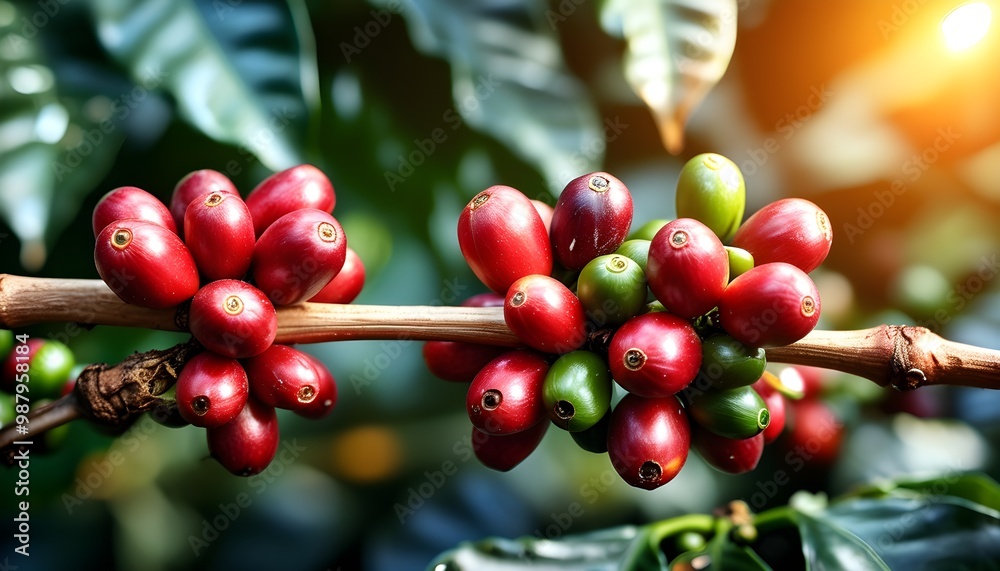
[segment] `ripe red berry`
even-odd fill
[[[254,398],[265,404],[278,408],[297,410],[304,408],[316,399],[320,391],[319,373],[313,363],[304,353],[286,345],[273,344],[262,353],[243,361],[250,387],[250,392]]]
[[[325,174],[313,165],[303,164],[276,173],[267,178],[251,191],[245,201],[252,215],[256,237],[260,236],[274,221],[291,212],[302,209],[316,209],[329,213],[333,212],[336,201],[334,188]]]
[[[261,472],[267,467],[277,451],[279,440],[279,429],[277,416],[274,408],[256,401],[253,397],[249,397],[239,415],[227,424],[207,430],[208,447],[212,456],[230,472],[239,476],[250,476]]]
[[[733,237],[732,244],[751,253],[756,265],[778,262],[790,263],[808,274],[824,261],[832,245],[832,225],[824,211],[810,201],[797,198],[788,198],[773,202],[760,209],[744,222]]]
[[[670,481],[679,473],[687,458],[691,436],[688,421],[679,400],[674,396],[650,399],[628,393],[612,411],[608,436],[608,451],[612,464],[624,481],[635,487],[652,490]]]
[[[489,434],[481,431],[473,426],[471,439],[475,455],[483,465],[495,470],[506,472],[512,469],[523,461],[537,448],[544,436],[550,424],[546,418],[527,429],[514,434],[502,435]]]
[[[427,367],[432,374],[441,379],[454,382],[471,382],[483,367],[499,356],[509,351],[509,348],[471,343],[446,341],[427,341],[422,348],[422,354]]]
[[[632,198],[627,188],[620,180],[605,172],[595,172],[576,178],[568,183],[558,198],[551,221],[550,236],[555,259],[563,266],[572,270],[582,269],[593,258],[614,252],[624,241],[629,231],[633,214]]]
[[[580,348],[586,339],[586,316],[580,301],[567,287],[557,280],[548,276],[534,274],[519,279],[512,284],[506,295],[504,309],[504,319],[511,331],[528,346],[541,351],[560,354]]]
[[[224,356],[240,359],[258,355],[266,350],[274,340],[277,329],[277,317],[274,307],[262,292],[248,283],[237,280],[218,280],[201,288],[193,298],[189,314],[189,327],[195,338],[208,349]]]
[[[613,378],[624,388],[634,394],[649,398],[670,396],[685,388],[698,374],[702,359],[701,342],[694,328],[685,320],[665,312],[656,312],[633,317],[615,332],[608,350],[608,359]]]
[[[347,239],[339,223],[329,213],[315,209],[300,209],[285,215],[273,222],[259,238],[255,247],[251,269],[256,284],[277,305],[289,305],[310,299],[326,286],[342,268],[346,259]]]
[[[553,207],[539,200],[532,199],[531,201],[544,225],[547,234],[549,231],[554,211]]]
[[[765,371],[764,376],[752,385],[755,391],[760,395],[768,409],[769,413],[769,425],[763,430],[764,443],[768,444],[778,438],[784,429],[786,420],[786,405],[784,396],[773,387],[765,377],[774,375]]]
[[[819,294],[814,283],[802,270],[790,264],[779,262],[759,265],[732,281],[726,289],[719,303],[719,316],[721,325],[729,335],[746,345],[753,347],[781,346],[793,343],[808,334],[817,325],[821,307]]]
[[[549,275],[552,270],[552,252],[544,225],[531,201],[519,191],[511,187],[499,185],[488,188],[476,195],[463,210],[458,220],[458,241],[465,260],[478,278],[494,292],[505,294],[513,282],[522,277],[532,274]]]
[[[787,440],[789,450],[795,451],[799,458],[816,467],[821,468],[831,465],[839,454],[843,428],[829,407],[822,400],[803,400],[792,403],[792,424]]]
[[[716,307],[728,282],[728,255],[722,243],[712,230],[694,219],[682,218],[668,223],[659,230],[651,242],[648,253],[647,274],[650,290],[669,312],[688,319],[700,316]]]
[[[92,219],[92,226],[95,237],[109,224],[118,220],[129,219],[139,219],[156,224],[176,233],[177,227],[167,207],[155,196],[142,189],[132,186],[124,186],[112,190],[103,196],[94,208]]]
[[[213,192],[197,198],[190,203],[184,217],[184,240],[195,260],[202,278],[206,281],[225,279],[241,279],[250,267],[255,241],[252,222],[249,211],[239,195]]]
[[[547,418],[542,395],[542,387],[549,366],[542,356],[530,350],[515,350],[502,355],[484,367],[469,386],[466,401],[467,411],[474,427],[490,434],[511,434],[523,431]]]
[[[172,307],[192,297],[198,289],[199,283],[198,271],[191,254],[178,236],[163,226],[136,219],[124,219],[107,225],[98,236],[95,245],[95,265],[100,276],[115,294],[125,302],[149,308],[160,309]]]
[[[172,194],[169,209],[170,213],[182,238],[185,212],[191,201],[200,196],[213,192],[217,192],[239,196],[239,192],[230,179],[220,172],[209,169],[204,169],[190,172],[180,180],[175,187]]]
[[[333,409],[337,401],[337,388],[334,377],[325,364],[315,357],[306,353],[302,353],[310,362],[317,372],[318,390],[315,399],[293,412],[303,417],[313,419],[320,419],[326,417]]]
[[[505,293],[501,294],[493,292],[486,292],[484,293],[476,294],[462,301],[460,305],[464,307],[502,307],[505,302]]]
[[[733,439],[720,436],[708,430],[696,427],[692,434],[692,445],[699,454],[708,464],[721,471],[730,474],[740,474],[754,470],[762,456],[765,443],[764,433],[745,439]]]
[[[365,269],[360,257],[348,246],[343,266],[333,279],[316,294],[309,299],[310,302],[323,303],[348,304],[358,296],[363,288],[365,280]]]
[[[243,368],[237,360],[206,351],[190,359],[184,366],[176,382],[176,399],[178,411],[183,419],[193,425],[207,428],[220,426],[233,420],[243,409],[248,397],[248,380]]]

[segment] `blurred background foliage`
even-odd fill
[[[701,151],[720,152],[739,164],[747,180],[749,212],[783,195],[809,198],[827,210],[837,235],[825,268],[813,273],[824,301],[824,328],[856,328],[882,323],[919,323],[958,341],[1000,348],[1000,298],[997,294],[1000,192],[1000,29],[961,52],[946,46],[939,23],[958,0],[847,0],[831,3],[760,0],[698,2],[679,0],[386,0],[325,2],[300,0],[0,0],[0,267],[4,273],[95,279],[90,212],[103,193],[120,185],[137,185],[167,200],[176,181],[193,169],[212,168],[228,174],[245,193],[271,172],[308,161],[327,171],[338,193],[337,215],[369,273],[359,304],[452,304],[483,289],[462,260],[454,233],[458,213],[471,196],[491,184],[508,184],[550,204],[569,179],[601,167],[625,181],[636,199],[636,224],[673,215],[673,188],[682,162]],[[463,387],[433,379],[423,367],[418,343],[404,340],[311,345],[338,378],[341,399],[333,416],[317,423],[282,415],[284,453],[259,477],[238,480],[208,459],[203,430],[163,428],[145,419],[117,439],[76,421],[53,453],[31,459],[31,559],[9,558],[20,569],[417,569],[460,541],[492,535],[554,538],[619,524],[636,524],[711,508],[742,497],[757,511],[782,504],[797,490],[838,492],[875,477],[982,470],[996,477],[997,396],[987,391],[922,389],[914,394],[889,394],[858,378],[823,375],[823,400],[844,428],[829,456],[798,456],[789,438],[769,448],[755,473],[721,476],[693,455],[676,481],[653,493],[631,489],[617,478],[606,459],[577,450],[568,436],[553,430],[537,452],[509,474],[491,473],[471,458]],[[134,351],[165,347],[184,339],[182,335],[102,327],[86,330],[56,323],[23,331],[67,341],[81,362],[115,362]],[[0,506],[11,514],[15,473],[3,471]],[[15,544],[6,530],[0,539],[6,555]],[[790,480],[772,487],[779,470]]]

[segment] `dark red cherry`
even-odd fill
[[[741,225],[732,240],[732,244],[747,251],[751,254],[756,265],[778,262],[790,263],[808,274],[824,261],[832,245],[832,224],[824,211],[808,200],[797,198],[787,198],[770,203],[756,212]]]
[[[310,299],[326,286],[342,268],[346,258],[347,238],[337,220],[327,212],[315,209],[300,209],[285,215],[272,223],[260,237],[255,246],[251,270],[256,284],[276,305],[289,305]]]
[[[649,399],[628,393],[612,411],[608,436],[608,451],[612,464],[624,481],[635,487],[652,490],[670,481],[679,473],[687,458],[691,436],[688,421],[679,400],[675,396]]]
[[[569,182],[561,193],[555,206],[550,229],[550,237],[555,260],[568,269],[580,270],[593,258],[614,252],[624,241],[629,232],[633,213],[632,198],[627,188],[620,180],[605,172],[594,172],[577,178]]]
[[[253,397],[249,397],[241,412],[231,421],[221,426],[207,429],[208,447],[211,455],[230,472],[239,476],[250,476],[260,473],[269,465],[277,450],[279,442],[279,429],[277,416],[274,408],[256,401]]]
[[[505,472],[511,470],[529,456],[538,446],[542,440],[550,424],[546,418],[525,430],[517,433],[505,435],[488,434],[472,427],[472,440],[474,453],[482,464],[492,469]]]
[[[318,390],[315,399],[294,411],[298,415],[313,419],[320,419],[326,417],[333,409],[337,401],[337,388],[334,377],[324,363],[314,356],[303,352],[315,369],[317,374]]]
[[[263,292],[249,284],[238,280],[218,280],[201,288],[193,298],[189,314],[189,327],[195,338],[208,349],[225,356],[240,359],[258,355],[271,346],[277,332],[277,319],[275,309]]]
[[[839,454],[843,431],[843,425],[839,422],[831,409],[822,400],[803,400],[793,402],[791,408],[792,420],[791,429],[786,440],[789,452],[793,452],[808,465],[818,468],[828,467],[835,462]]]
[[[528,346],[544,352],[562,354],[579,348],[586,341],[586,316],[580,301],[565,285],[550,276],[534,274],[519,279],[513,283],[507,293],[504,308],[504,319],[511,331]]]
[[[733,439],[720,436],[708,430],[699,427],[695,427],[692,434],[692,446],[707,463],[720,471],[731,474],[740,474],[754,470],[762,456],[765,443],[764,433],[760,433],[753,437],[745,439]]]
[[[774,383],[781,383],[772,373],[765,371],[760,379],[751,386],[760,395],[768,409],[770,417],[769,424],[763,431],[764,443],[768,444],[778,438],[784,429],[786,420],[786,408],[785,397],[774,388]]]
[[[492,361],[482,369],[469,386],[466,401],[467,411],[474,427],[490,434],[511,434],[526,430],[547,417],[542,394],[542,386],[549,366],[541,355],[529,350],[516,350],[508,352]]]
[[[177,226],[166,206],[155,196],[142,189],[132,186],[124,186],[112,190],[105,194],[95,206],[92,217],[92,226],[95,237],[109,224],[118,220],[129,219],[139,219],[156,224],[176,233]]]
[[[333,279],[308,301],[319,303],[326,303],[347,304],[351,302],[361,293],[365,280],[365,268],[359,256],[348,246],[343,266]]]
[[[688,319],[694,318],[704,314],[716,307],[728,282],[728,255],[722,243],[713,231],[696,219],[682,218],[668,223],[657,232],[650,244],[647,263],[647,274],[650,290],[669,312]]]
[[[664,397],[675,394],[687,386],[698,374],[702,359],[701,342],[695,330],[688,321],[663,311],[636,316],[628,321],[615,332],[608,350],[608,359],[613,378],[625,389],[637,395],[647,397]]]
[[[457,382],[471,382],[483,367],[499,356],[509,351],[509,348],[463,342],[443,341],[428,341],[423,345],[422,354],[429,371],[438,378],[448,381]]]
[[[313,165],[303,164],[273,174],[255,187],[245,200],[253,218],[255,233],[259,237],[275,221],[288,213],[303,209],[316,209],[329,213],[333,212],[336,201],[334,188],[325,174]]]
[[[200,274],[205,281],[224,279],[241,279],[247,272],[251,263],[255,242],[252,222],[249,211],[239,195],[220,192],[211,192],[190,202],[184,218],[184,240],[194,258]]]
[[[190,172],[180,180],[175,187],[172,194],[169,209],[170,213],[179,233],[183,237],[184,216],[191,201],[198,197],[213,192],[217,192],[239,196],[239,192],[230,179],[220,172],[209,169],[204,169]]]
[[[733,280],[726,289],[719,303],[719,318],[722,326],[728,334],[745,345],[753,347],[764,347],[788,345],[802,338],[817,325],[821,309],[820,298],[815,284],[802,270],[790,264],[777,262],[757,266]]]
[[[243,409],[248,397],[248,387],[247,376],[243,368],[237,360],[206,351],[191,358],[184,366],[176,382],[176,399],[178,410],[182,418],[193,425],[207,428],[220,426],[233,420]]]
[[[242,361],[247,374],[251,395],[262,403],[278,408],[298,410],[312,403],[319,393],[319,373],[311,360],[302,352],[286,345],[274,344],[258,355]]]

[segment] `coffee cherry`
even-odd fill
[[[682,218],[668,223],[656,234],[650,244],[647,271],[649,286],[652,292],[668,311],[684,318],[691,319],[705,314],[717,305],[728,282],[728,256],[721,241],[708,227],[694,219]]]
[[[237,360],[206,351],[191,358],[183,367],[176,383],[176,400],[179,413],[184,420],[196,426],[208,428],[221,426],[235,419],[243,409],[248,397],[248,378],[243,368]]]
[[[231,422],[207,430],[208,447],[211,455],[230,472],[238,476],[251,476],[259,473],[267,467],[276,453],[279,442],[279,432],[278,419],[274,408],[256,401],[253,397],[249,397],[241,412]]]
[[[124,219],[107,225],[97,237],[95,248],[95,264],[101,277],[114,293],[125,302],[153,309],[163,309],[175,306],[193,296],[199,288],[199,278],[197,268],[189,250],[175,233],[159,225],[136,219]]]
[[[302,209],[315,209],[332,214],[336,202],[335,191],[327,176],[319,169],[311,165],[303,164],[276,173],[267,178],[255,187],[246,198],[246,204],[252,216],[256,236],[260,237],[271,224],[286,214]]]
[[[730,273],[729,277],[730,281],[752,269],[755,264],[753,256],[744,249],[731,246],[725,246],[729,262]]]
[[[575,443],[582,449],[589,452],[599,454],[603,454],[608,452],[608,433],[612,411],[610,408],[602,417],[599,421],[592,426],[584,430],[570,433]]]
[[[588,351],[574,351],[561,356],[550,366],[542,388],[543,399],[548,415],[552,422],[561,428],[573,432],[585,430],[597,423],[609,411],[612,394],[612,383],[607,365],[601,357]]]
[[[463,342],[441,341],[428,341],[423,345],[422,354],[428,370],[437,377],[446,381],[470,383],[484,366],[511,349],[502,347]]]
[[[541,355],[530,350],[515,350],[500,356],[483,368],[470,385],[467,393],[466,406],[470,419],[475,427],[490,434],[511,434],[525,430],[547,418],[542,395],[542,386],[549,366]]]
[[[230,179],[220,172],[209,169],[203,169],[194,171],[186,175],[178,182],[173,191],[169,207],[170,213],[179,233],[183,238],[184,217],[188,206],[196,198],[214,192],[239,196],[239,192]]]
[[[545,227],[534,206],[528,198],[515,188],[499,185],[488,188],[476,195],[463,209],[458,222],[458,241],[465,260],[478,278],[490,289],[502,295],[506,293],[513,282],[522,277],[533,274],[549,275],[552,270],[552,253]]]
[[[577,284],[577,294],[586,313],[598,326],[619,325],[641,312],[644,307],[647,295],[647,288],[645,275],[639,265],[628,257],[615,253],[594,258],[580,272]]]
[[[764,433],[745,439],[734,439],[723,437],[703,429],[693,429],[692,434],[692,446],[709,465],[723,472],[730,474],[741,474],[754,470],[762,456],[765,443]]]
[[[648,313],[629,320],[615,332],[608,350],[608,360],[613,378],[624,388],[630,392],[643,397],[653,398],[670,396],[685,388],[697,375],[702,357],[701,342],[694,328],[685,320],[667,313]]]
[[[485,293],[476,294],[462,301],[460,305],[464,307],[502,307],[505,302],[505,295],[493,292],[483,292]]]
[[[531,201],[543,224],[547,234],[549,231],[554,211],[553,207],[542,201],[532,199]]]
[[[27,340],[27,342],[22,346],[26,348],[22,351],[16,350],[8,355],[8,356],[3,362],[0,371],[0,390],[9,393],[13,393],[17,384],[17,377],[28,373],[31,361],[40,348],[44,345],[45,339],[34,337]]]
[[[769,423],[763,432],[764,443],[767,444],[775,440],[784,430],[786,419],[786,408],[785,397],[775,388],[775,384],[780,384],[780,381],[769,372],[765,371],[760,379],[751,386],[760,395],[769,411],[770,418]]]
[[[537,448],[544,436],[550,424],[546,418],[525,430],[517,433],[504,435],[489,434],[473,427],[472,439],[474,452],[478,460],[485,466],[495,470],[505,472],[511,470],[525,459]]]
[[[634,487],[652,490],[670,481],[678,474],[685,463],[690,445],[690,430],[684,410],[676,397],[654,398],[643,398],[630,393],[624,397],[612,411],[608,436],[608,452],[613,466],[625,482]]]
[[[761,348],[747,347],[727,334],[717,333],[703,340],[702,349],[701,378],[707,380],[710,387],[714,389],[732,388],[749,385],[760,379],[766,365],[765,351]]]
[[[832,245],[832,225],[826,213],[812,202],[797,198],[788,198],[773,202],[760,209],[744,222],[733,238],[732,244],[751,253],[757,265],[778,262],[790,263],[808,274],[824,261]]]
[[[731,389],[713,390],[698,392],[693,391],[685,395],[688,403],[688,411],[692,419],[702,427],[724,437],[736,439],[750,438],[762,432],[769,424],[770,414],[762,398],[749,385]]]
[[[704,153],[691,158],[682,168],[678,179],[675,197],[677,216],[696,219],[706,225],[724,242],[730,240],[736,232],[743,218],[746,195],[744,178],[736,164],[726,157],[713,153]]]
[[[636,262],[644,273],[644,278],[648,260],[648,252],[651,241],[642,239],[631,239],[625,241],[614,253],[627,257]]]
[[[783,346],[797,341],[809,333],[817,325],[821,308],[819,293],[811,279],[798,268],[789,264],[777,262],[760,265],[737,278],[727,287],[719,303],[719,322],[727,333],[745,345],[756,347]]]
[[[277,408],[297,410],[310,404],[319,394],[319,375],[311,360],[306,357],[304,353],[286,345],[273,344],[261,354],[242,361],[247,374],[251,396],[263,403]]]
[[[14,345],[14,333],[10,330],[0,329],[0,360],[6,359],[13,349]]]
[[[251,263],[255,242],[252,222],[249,211],[239,195],[213,192],[197,198],[190,203],[184,217],[184,239],[198,267],[200,274],[205,281],[225,279],[241,279],[247,272]]]
[[[552,249],[556,260],[564,267],[575,270],[581,269],[593,258],[614,252],[624,241],[629,231],[633,213],[632,199],[627,187],[619,180],[606,172],[595,172],[577,178],[569,182],[560,195],[555,206],[550,229]]]
[[[58,341],[50,339],[44,341],[31,356],[29,363],[28,377],[30,381],[31,393],[35,399],[54,399],[59,397],[76,364],[75,358],[71,350],[64,344]]]
[[[274,307],[261,291],[245,282],[237,280],[218,280],[201,288],[193,298],[189,314],[189,327],[195,338],[208,349],[224,356],[240,359],[258,355],[266,350],[274,340],[277,329],[277,317]]]
[[[312,355],[303,352],[302,354],[308,359],[316,371],[317,391],[314,400],[293,411],[300,416],[312,419],[320,419],[326,417],[333,409],[337,401],[337,388],[334,377],[324,363]]]
[[[252,265],[252,273],[257,286],[277,305],[288,305],[307,300],[321,291],[343,267],[346,257],[347,239],[339,223],[329,213],[314,209],[300,209],[285,215],[271,223],[258,240],[254,249]]]
[[[792,426],[787,438],[788,450],[797,451],[807,450],[809,454],[807,460],[809,465],[819,468],[824,468],[834,463],[838,457],[843,433],[843,427],[831,410],[822,400],[804,400],[792,403]]]
[[[177,226],[166,206],[155,196],[142,189],[132,186],[124,186],[112,190],[105,194],[95,206],[92,217],[92,225],[95,238],[109,224],[116,221],[126,219],[139,219],[161,226],[174,233],[177,231]]]
[[[512,284],[506,295],[504,309],[504,319],[511,331],[528,346],[544,352],[561,354],[579,348],[586,339],[586,316],[579,299],[562,283],[548,276],[535,274],[523,277]]]
[[[645,240],[650,241],[661,228],[671,221],[671,219],[653,219],[643,224],[637,228],[631,231],[626,240]]]
[[[318,303],[325,303],[346,304],[350,303],[361,293],[365,280],[365,269],[360,257],[349,246],[346,251],[345,260],[343,266],[333,279],[308,301]]]

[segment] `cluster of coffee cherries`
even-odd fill
[[[124,302],[158,310],[187,304],[188,325],[194,338],[206,349],[186,362],[176,382],[176,403],[180,416],[190,424],[206,428],[211,455],[235,475],[253,475],[268,466],[279,444],[276,408],[288,409],[308,418],[324,418],[335,404],[337,391],[331,372],[317,359],[288,345],[276,344],[277,318],[275,307],[303,302],[350,303],[364,284],[364,268],[332,213],[335,205],[334,188],[323,172],[310,165],[299,165],[267,177],[243,199],[231,180],[215,170],[198,170],[187,175],[176,185],[168,208],[153,195],[137,187],[121,187],[108,192],[94,209],[95,261],[100,277]]]
[[[423,350],[430,371],[447,380],[470,382],[466,402],[476,453],[483,464],[502,471],[512,469],[535,449],[551,423],[572,433],[574,440],[585,450],[607,454],[622,479],[634,486],[651,490],[669,481],[680,471],[692,446],[713,466],[731,474],[755,468],[765,444],[780,433],[784,424],[782,385],[766,371],[765,347],[789,345],[813,330],[820,315],[820,295],[807,273],[819,266],[831,249],[832,229],[826,214],[809,200],[785,199],[769,204],[744,221],[745,183],[738,167],[725,157],[710,153],[694,157],[681,169],[676,192],[677,220],[656,220],[629,234],[634,211],[630,192],[620,180],[605,172],[588,173],[567,184],[554,208],[529,199],[513,187],[493,186],[473,197],[458,221],[458,242],[471,269],[492,292],[465,301],[470,306],[502,306],[505,323],[525,347],[510,349],[455,342],[429,342]],[[627,392],[614,406],[614,382]]]
[[[72,377],[76,363],[73,353],[65,344],[55,339],[45,339],[21,334],[15,335],[11,330],[0,330],[0,428],[16,422],[18,418],[72,391],[74,384]],[[65,436],[65,430],[49,430],[39,443],[51,447]]]

